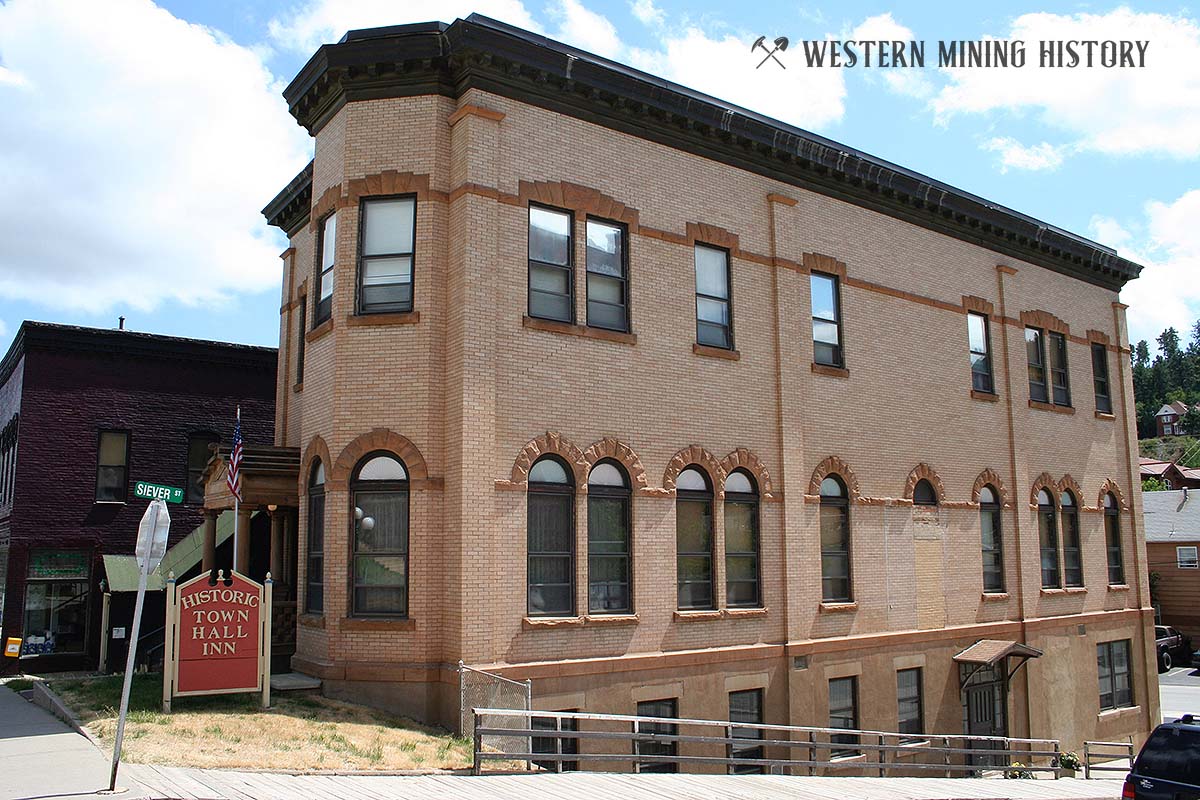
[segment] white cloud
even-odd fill
[[[1063,149],[1044,142],[1031,146],[1027,146],[1010,137],[995,137],[983,143],[983,150],[1000,153],[1001,172],[1007,172],[1010,168],[1029,171],[1053,170],[1062,164],[1064,153]]]
[[[663,25],[665,21],[665,15],[663,11],[654,4],[653,0],[632,0],[629,5],[632,13],[636,18],[644,24],[651,27],[655,27]]]
[[[1071,138],[1071,152],[1090,151],[1113,155],[1156,153],[1185,159],[1200,156],[1200,52],[1200,25],[1194,19],[1151,13],[1139,13],[1123,7],[1103,15],[1089,14],[1063,15],[1036,12],[1018,17],[1002,38],[1025,41],[1027,62],[1023,68],[955,68],[941,71],[950,81],[930,103],[938,121],[944,124],[957,115],[1005,112],[1017,116],[1030,113],[1051,127],[1061,130]],[[1145,68],[1053,68],[1040,66],[1039,42],[1043,40],[1149,40]]]
[[[1122,255],[1145,266],[1140,277],[1129,283],[1122,292],[1122,301],[1129,305],[1128,315],[1131,342],[1145,339],[1152,343],[1162,330],[1173,325],[1186,340],[1192,325],[1200,315],[1200,227],[1195,223],[1200,217],[1200,188],[1188,192],[1171,202],[1152,201],[1145,206],[1143,219],[1127,227],[1110,218],[1098,217],[1091,221],[1091,233],[1098,241],[1121,248]]]
[[[933,92],[934,88],[922,69],[911,67],[896,67],[886,69],[872,68],[862,70],[869,80],[881,76],[890,89],[899,94],[916,97],[927,97]],[[918,39],[911,30],[897,22],[890,12],[867,18],[846,37],[855,41],[898,41],[907,43]]]
[[[560,26],[555,38],[586,51],[609,58],[618,58],[624,48],[615,27],[607,18],[584,7],[578,0],[561,0],[560,6],[552,10],[552,15],[560,20]]]
[[[51,307],[99,311],[118,304],[149,310],[168,298],[189,304],[221,302],[233,294],[278,286],[280,240],[264,224],[258,209],[308,160],[309,140],[288,115],[277,84],[257,56],[217,32],[179,20],[146,0],[78,3],[67,0],[14,0],[0,7],[0,59],[25,82],[0,86],[0,270],[0,296],[27,300]]]

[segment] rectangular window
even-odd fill
[[[574,323],[574,297],[572,215],[568,212],[530,205],[529,210],[528,253],[528,312],[530,317]]]
[[[697,342],[702,345],[728,349],[733,349],[730,286],[729,255],[725,250],[696,243],[694,252],[695,270],[697,326]]]
[[[307,522],[306,612],[319,614],[323,612],[323,553],[325,497],[322,489],[310,489]]]
[[[604,494],[605,486],[592,486],[587,499],[588,513],[588,573],[589,613],[597,614],[628,613],[632,611],[630,586],[631,580],[630,537],[630,498],[627,491],[618,496],[616,492],[611,495]]]
[[[840,284],[836,276],[813,272],[810,277],[811,303],[813,325],[814,363],[837,367],[844,367],[840,306]]]
[[[300,385],[303,381],[304,373],[304,363],[306,339],[307,295],[301,295],[299,299],[298,315],[299,321],[296,353],[295,376],[295,382]]]
[[[30,551],[27,576],[22,651],[22,655],[67,654],[78,654],[86,651],[89,612],[90,578],[89,554],[85,551],[47,550]]]
[[[1061,588],[1061,580],[1057,530],[1054,510],[1052,506],[1039,506],[1038,518],[1039,530],[1040,562],[1043,588]]]
[[[1038,402],[1049,402],[1049,398],[1045,364],[1045,357],[1044,336],[1042,330],[1037,328],[1027,327],[1025,332],[1028,366],[1029,394],[1031,400]]]
[[[579,739],[557,736],[533,736],[532,741],[532,754],[575,755],[579,754]],[[569,718],[531,717],[532,730],[578,732],[578,720]],[[535,760],[533,763],[542,768],[551,771],[578,771],[580,762],[565,760],[561,761],[555,760]]]
[[[220,438],[208,432],[190,435],[188,439],[187,464],[187,490],[186,503],[199,503],[204,501],[204,484],[202,478],[203,473],[211,455],[210,445],[217,442]]]
[[[528,518],[527,571],[528,615],[533,616],[571,616],[575,614],[575,558],[574,495],[562,492],[531,492],[527,500]]]
[[[857,703],[857,677],[850,677],[832,679],[828,682],[829,700],[829,728],[851,730],[858,730]],[[831,751],[831,758],[853,756],[860,752],[855,748],[859,743],[859,737],[855,734],[830,734],[830,743],[836,746]]]
[[[1066,335],[1062,333],[1050,332],[1049,337],[1050,369],[1053,389],[1053,404],[1061,406],[1070,406],[1071,402]]]
[[[1125,581],[1119,517],[1119,512],[1115,509],[1106,509],[1104,517],[1105,521],[1106,547],[1109,585],[1123,585]]]
[[[352,493],[353,508],[363,509],[363,519],[372,519],[373,526],[354,524],[353,553],[353,593],[351,611],[352,616],[408,616],[409,494],[407,490],[385,491],[359,491]]]
[[[986,315],[972,312],[967,314],[970,358],[972,374],[972,386],[974,390],[986,393],[994,393],[994,384],[990,351],[990,341],[988,320]]]
[[[629,304],[626,252],[626,229],[622,225],[589,218],[586,224],[587,322],[589,326],[625,332],[629,330],[628,308]]]
[[[1198,550],[1197,546],[1176,546],[1177,560],[1177,568],[1182,569],[1195,569],[1200,568],[1200,558],[1198,558]]]
[[[677,502],[677,547],[678,609],[715,609],[713,581],[712,546],[713,516],[711,500],[687,499],[679,498]]]
[[[900,743],[909,743],[922,740],[924,732],[923,718],[922,671],[919,667],[897,671],[898,732],[905,735]]]
[[[1133,706],[1133,699],[1129,639],[1098,643],[1097,648],[1098,678],[1100,707],[1101,711]]]
[[[1003,557],[1001,523],[1001,510],[998,503],[981,505],[980,512],[982,548],[983,584],[984,592],[999,593],[1004,591]]]
[[[336,244],[336,212],[325,218],[321,224],[318,245],[319,258],[316,293],[317,299],[314,317],[314,327],[331,318]]]
[[[1100,343],[1093,343],[1091,347],[1096,411],[1103,413],[1112,413],[1112,403],[1109,379],[1107,346]]]
[[[98,442],[98,460],[95,498],[97,502],[124,502],[127,498],[129,439],[129,433],[124,431],[100,431]]]
[[[1062,512],[1063,536],[1063,561],[1065,585],[1069,587],[1079,587],[1084,585],[1079,513],[1076,506],[1064,506]]]
[[[673,723],[652,723],[644,722],[639,724],[638,733],[648,738],[637,738],[634,743],[634,751],[637,756],[673,757],[678,755],[678,744],[676,740],[656,741],[649,737],[656,735],[663,736],[678,736],[678,725]],[[639,702],[636,708],[636,715],[642,717],[678,718],[677,698],[660,700]],[[641,773],[678,773],[678,763],[663,761],[642,762],[635,762],[635,771]]]
[[[756,499],[733,498],[732,493],[727,493],[724,509],[725,525],[725,557],[727,605],[731,607],[760,607],[758,507]]]
[[[413,311],[413,270],[416,204],[416,197],[362,200],[360,216],[359,314],[384,312],[399,313]]]
[[[763,689],[753,689],[729,693],[729,719],[731,723],[741,723],[745,725],[760,725],[764,723],[763,712]],[[728,758],[733,759],[744,759],[759,760],[764,759],[764,747],[759,743],[764,737],[763,729],[741,727],[731,726],[731,738],[741,740],[738,744],[728,746]],[[730,774],[761,774],[767,772],[763,765],[751,764],[734,764],[729,767]]]
[[[822,502],[820,509],[821,562],[822,568],[822,599],[827,602],[848,602],[852,601],[850,573],[850,546],[848,520],[848,509],[845,505]]]

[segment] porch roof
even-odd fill
[[[279,447],[259,445],[243,445],[243,455],[240,470],[242,490],[242,505],[251,508],[273,505],[283,507],[297,505],[298,479],[301,455],[299,448]],[[227,465],[231,447],[227,445],[218,445],[208,463],[203,476],[205,487],[205,509],[224,510],[233,509],[234,499],[226,483]]]
[[[1035,658],[1044,655],[1042,651],[1019,642],[1003,640],[983,639],[953,656],[953,660],[959,663],[986,665],[993,665],[1009,656],[1015,656],[1025,658]]]

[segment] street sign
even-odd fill
[[[183,502],[183,489],[179,488],[139,481],[135,485],[134,495],[138,498],[151,500],[160,499],[166,502],[178,504]]]

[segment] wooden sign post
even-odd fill
[[[172,697],[215,694],[261,692],[263,709],[270,706],[271,612],[273,582],[269,573],[262,585],[233,570],[228,578],[219,570],[215,581],[207,571],[178,587],[173,575],[168,577],[166,589],[166,620],[164,656],[163,711],[170,712]]]

